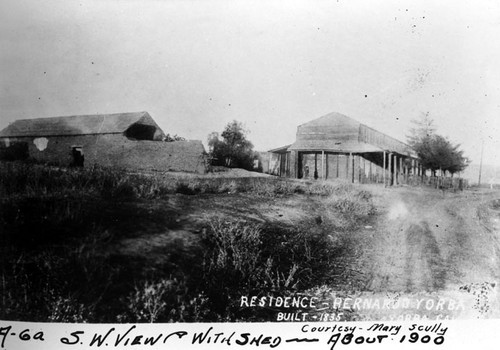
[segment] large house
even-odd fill
[[[165,134],[147,112],[87,115],[17,120],[0,131],[0,154],[4,157],[30,158],[43,163],[62,166],[78,166],[99,165],[127,169],[143,169],[165,171],[183,171],[203,173],[206,169],[205,151],[201,141],[187,141],[163,142]]]
[[[379,182],[389,184],[406,182],[410,174],[415,175],[422,171],[418,161],[418,157],[414,150],[406,144],[367,126],[347,116],[337,113],[332,113],[298,126],[295,143],[271,150],[270,152],[268,173],[284,177],[307,179],[342,179],[352,182],[366,183],[371,182]]]

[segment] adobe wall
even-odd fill
[[[68,166],[73,162],[72,147],[82,147],[85,159],[84,166],[95,164],[103,166],[131,169],[138,169],[165,171],[180,171],[204,173],[206,171],[204,149],[201,141],[183,141],[173,142],[151,141],[140,141],[130,140],[121,134],[107,134],[103,135],[91,135],[44,137],[37,138],[29,137],[2,139],[0,143],[6,146],[14,141],[22,141],[28,144],[30,157],[38,161],[55,165]]]

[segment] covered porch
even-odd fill
[[[394,185],[411,184],[417,181],[422,174],[422,168],[415,156],[386,151],[358,152],[340,152],[320,150],[307,150],[305,151],[290,151],[296,152],[297,164],[297,172],[295,177],[301,179],[317,179],[324,180],[339,179],[354,183],[381,183],[389,186]]]

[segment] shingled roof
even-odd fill
[[[135,112],[133,113],[126,113],[87,115],[72,116],[17,120],[9,125],[4,129],[0,131],[0,137],[20,137],[63,136],[76,135],[103,134],[122,133],[135,123],[155,126],[161,131],[159,127],[147,112]]]

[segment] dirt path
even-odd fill
[[[381,213],[375,227],[376,237],[372,242],[373,246],[369,248],[369,256],[372,260],[371,280],[368,287],[372,290],[415,291],[431,291],[444,289],[451,285],[463,283],[476,283],[495,280],[499,278],[498,263],[498,245],[493,232],[486,229],[479,220],[478,211],[481,204],[494,198],[492,193],[486,197],[470,193],[460,194],[438,192],[426,189],[401,189],[388,189],[378,199]]]
[[[491,311],[491,304],[498,302],[491,297],[491,293],[496,290],[500,275],[500,249],[498,224],[498,215],[488,207],[492,200],[500,197],[500,193],[490,192],[480,192],[446,193],[429,189],[403,188],[395,188],[389,189],[373,188],[380,213],[370,233],[367,229],[364,235],[371,238],[365,245],[365,264],[369,277],[365,289],[377,293],[421,293],[438,294],[442,296],[458,296],[457,292],[465,292],[471,294],[477,299],[479,294],[486,296],[488,305],[478,305],[485,302],[484,298],[477,302],[478,307],[486,307]]]

